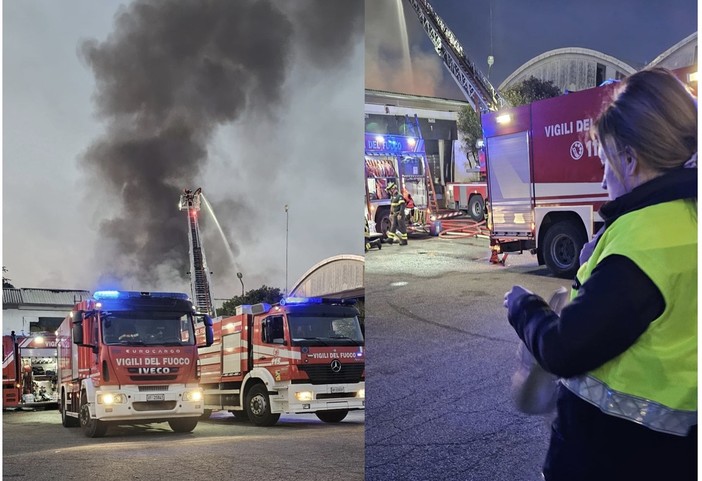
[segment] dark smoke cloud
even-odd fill
[[[154,287],[166,274],[183,279],[189,268],[186,221],[183,213],[177,210],[176,203],[183,188],[196,188],[208,160],[208,146],[217,128],[240,119],[244,112],[255,111],[257,117],[274,118],[276,109],[285,101],[282,91],[291,60],[292,47],[296,41],[313,64],[324,67],[341,61],[351,48],[354,32],[362,34],[362,2],[336,2],[305,0],[293,3],[262,0],[138,0],[116,13],[114,30],[105,41],[88,40],[80,44],[79,53],[92,70],[96,80],[95,104],[98,117],[105,123],[106,133],[89,147],[80,162],[94,187],[103,192],[103,200],[116,199],[117,214],[100,222],[101,251],[111,253],[100,258],[106,263],[104,279],[138,280],[138,287]],[[244,210],[239,201],[223,198],[222,205],[235,205]]]

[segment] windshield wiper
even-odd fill
[[[320,342],[323,345],[327,346],[330,345],[321,339],[323,338],[317,337],[304,337],[300,338],[295,338],[293,339],[302,340],[312,340]]]

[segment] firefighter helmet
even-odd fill
[[[396,188],[396,184],[394,182],[389,182],[386,188],[386,191],[390,192],[393,188]]]

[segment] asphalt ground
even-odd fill
[[[433,480],[528,481],[541,479],[541,466],[548,446],[550,420],[542,416],[527,416],[516,411],[510,396],[511,377],[517,366],[516,352],[519,340],[506,319],[503,297],[513,284],[520,284],[545,297],[558,287],[570,285],[568,281],[552,277],[544,267],[539,267],[532,254],[510,255],[505,266],[489,264],[488,240],[476,238],[447,240],[436,237],[410,237],[408,246],[382,244],[382,250],[373,249],[366,253],[365,270],[366,299],[367,395],[366,424],[366,481],[404,480]]]

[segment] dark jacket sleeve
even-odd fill
[[[509,320],[517,333],[543,368],[561,377],[571,377],[596,368],[627,350],[648,327],[650,323],[662,314],[665,304],[662,294],[649,277],[630,259],[619,255],[612,255],[600,262],[586,282],[580,286],[578,296],[562,310],[560,318],[543,299],[535,295],[526,295],[517,300],[508,313]]]

